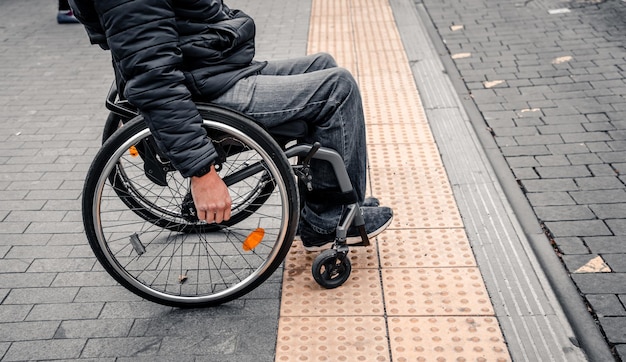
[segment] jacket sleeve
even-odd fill
[[[93,0],[69,0],[70,5],[76,18],[84,25],[90,40],[92,44],[98,44],[104,49],[108,49],[108,47],[104,30],[101,25],[97,14],[95,8]]]
[[[185,84],[185,77],[181,70],[182,58],[174,11],[169,0],[150,0],[132,1],[102,1],[97,4],[106,36],[115,64],[125,84],[125,97],[138,108],[150,128],[159,147],[184,177],[189,177],[217,160],[217,153],[202,127],[202,119]]]

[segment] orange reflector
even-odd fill
[[[263,238],[265,233],[263,228],[258,228],[253,231],[250,234],[245,240],[242,245],[242,249],[245,251],[250,251],[254,249],[261,242]]]
[[[135,146],[131,146],[129,149],[129,152],[132,157],[137,157],[139,155],[138,151]]]

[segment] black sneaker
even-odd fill
[[[364,207],[376,207],[380,206],[380,203],[378,199],[374,197],[366,197],[362,205]]]
[[[393,212],[391,208],[378,206],[380,207],[361,207],[363,214],[367,236],[371,239],[379,234],[383,231],[391,224],[393,217]],[[324,234],[317,233],[307,222],[303,220],[300,226],[300,237],[305,250],[310,251],[319,251],[329,249],[334,242],[336,233]],[[357,244],[361,241],[361,237],[357,227],[351,226],[347,231],[346,244]]]
[[[378,207],[380,204],[379,199],[378,199],[374,197],[366,197],[363,202],[361,206],[364,207]],[[297,229],[296,233],[296,237],[300,235],[300,225]]]

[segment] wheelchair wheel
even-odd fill
[[[333,249],[329,249],[324,251],[315,258],[312,267],[312,274],[317,283],[324,288],[331,289],[339,287],[349,278],[352,268],[348,255],[340,253]]]
[[[182,307],[193,307],[217,305],[239,297],[253,290],[272,274],[283,260],[293,240],[298,218],[298,194],[292,169],[280,148],[264,130],[245,117],[233,112],[221,111],[215,114],[203,109],[204,125],[212,140],[225,152],[220,174],[229,187],[233,203],[232,217],[228,222],[217,225],[191,220],[181,213],[181,207],[189,188],[188,180],[175,171],[167,172],[165,182],[155,183],[145,172],[146,144],[150,143],[150,131],[140,118],[130,121],[106,141],[94,160],[87,177],[83,194],[83,219],[89,243],[100,263],[124,287],[145,298],[161,304]]]
[[[129,176],[125,169],[131,162],[118,162],[115,166],[116,170],[109,175],[110,181],[119,197],[128,207],[144,219],[161,227],[176,231],[182,231],[190,233],[203,232],[219,229],[219,227],[202,223],[180,223],[181,212],[178,206],[182,204],[187,197],[192,204],[188,185],[165,158],[160,156],[151,137],[147,137],[134,146],[133,151],[140,155],[143,163],[132,162],[135,169],[143,168],[148,178],[135,179]],[[246,180],[248,183],[256,181],[257,185],[249,184],[246,192],[235,196],[231,194],[233,201],[230,219],[221,225],[234,225],[250,215],[271,196],[274,182],[268,182],[270,177],[265,170],[255,178]],[[212,120],[218,122],[228,122],[232,119],[242,120],[246,123],[254,122],[241,114],[220,107],[198,104],[198,109],[205,120]],[[240,151],[241,147],[233,144],[230,140],[231,136],[219,130],[215,130],[205,127],[214,144],[222,153],[225,159],[233,159]],[[102,139],[104,143],[119,129],[131,121],[123,118],[112,112],[107,119],[104,127]],[[178,199],[178,203],[172,204],[170,198],[160,197],[164,189],[166,185],[165,192],[171,192],[174,188],[178,189],[171,196]],[[232,169],[232,164],[228,165]]]

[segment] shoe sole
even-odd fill
[[[377,229],[371,232],[367,235],[369,240],[377,236],[385,230],[390,225],[393,220],[393,214],[386,223],[382,225]],[[309,247],[302,244],[305,250],[310,252],[314,252],[326,250],[331,248],[334,243],[334,240],[330,242],[323,245],[317,246],[311,246]],[[362,240],[361,236],[346,237],[346,244],[349,245],[359,244]]]

